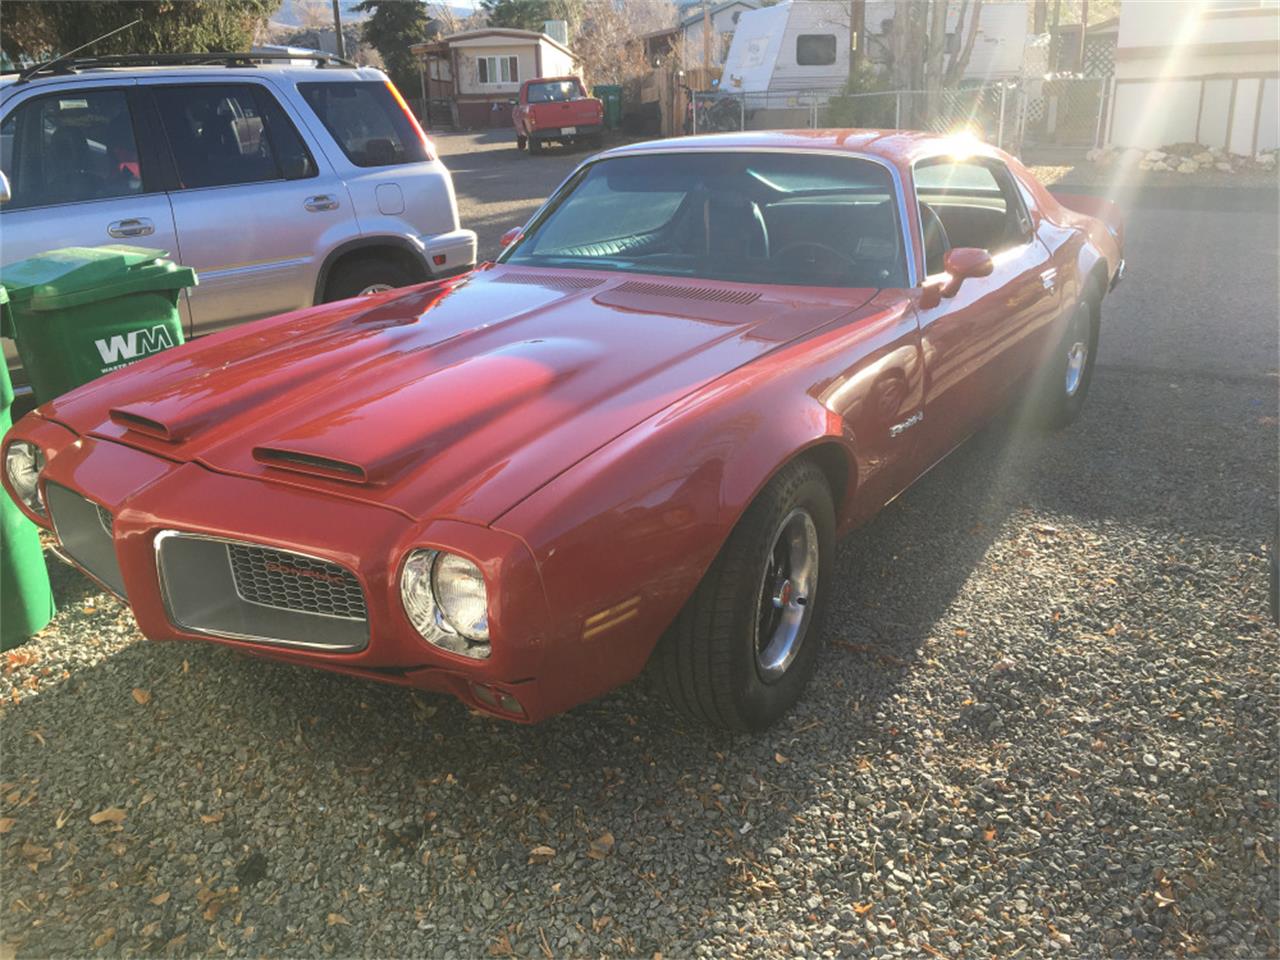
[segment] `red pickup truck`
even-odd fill
[[[521,86],[518,104],[512,110],[518,149],[528,148],[530,154],[539,154],[545,142],[556,141],[565,144],[585,142],[594,147],[602,146],[604,129],[603,122],[604,113],[602,101],[589,96],[579,77],[554,77],[528,80]]]

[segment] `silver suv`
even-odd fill
[[[187,63],[181,58],[65,60],[31,76],[0,76],[0,168],[8,177],[12,198],[0,208],[0,263],[9,263],[58,247],[124,243],[169,250],[173,258],[196,269],[200,283],[180,301],[188,337],[317,303],[400,286],[467,269],[476,261],[476,235],[460,227],[451,177],[399,94],[383,73],[322,56],[276,64],[254,55],[223,55],[213,63]],[[23,381],[7,341],[4,346],[17,382]]]

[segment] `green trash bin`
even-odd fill
[[[610,129],[616,129],[621,125],[623,90],[621,85],[608,84],[596,85],[592,90],[592,95],[603,102],[605,125]]]
[[[121,245],[87,248],[70,246],[2,267],[0,278],[10,297],[10,316],[0,333],[13,337],[37,400],[42,403],[114,370],[184,341],[177,304],[180,291],[197,283],[195,272],[165,259],[166,251]]]
[[[22,643],[49,622],[55,612],[50,582],[37,527],[29,520],[6,494],[0,493],[0,650],[7,650]],[[11,426],[10,410],[14,396],[6,364],[0,362],[0,438]],[[0,324],[8,322],[8,298],[4,287],[0,285]]]

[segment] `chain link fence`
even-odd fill
[[[927,91],[909,90],[848,94],[839,89],[814,89],[760,93],[734,93],[720,90],[691,93],[684,123],[685,133],[707,133],[749,130],[839,127],[899,129],[919,129],[942,134],[966,129],[1001,148],[1017,154],[1027,144],[1094,146],[1102,142],[1109,84],[1105,77],[1060,77]]]

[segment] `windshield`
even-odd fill
[[[582,96],[576,81],[567,80],[562,81],[530,83],[527,90],[528,103],[560,102],[578,99]]]
[[[797,284],[880,288],[906,285],[896,198],[888,172],[878,164],[855,158],[806,154],[692,152],[616,157],[585,167],[551,202],[500,260],[511,264],[564,268],[599,269],[771,284]]]

